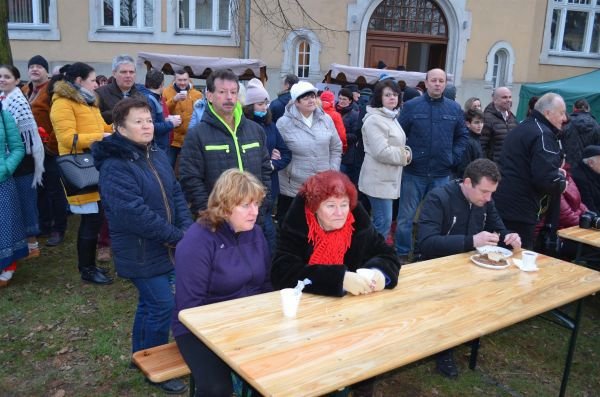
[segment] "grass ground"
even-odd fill
[[[161,392],[146,383],[138,371],[130,368],[130,333],[137,297],[135,288],[127,281],[118,278],[111,286],[96,286],[82,283],[76,270],[75,239],[78,217],[71,217],[66,242],[55,248],[43,248],[41,257],[20,263],[12,283],[0,293],[0,396],[161,396]],[[483,338],[476,371],[467,369],[469,347],[458,347],[456,356],[462,375],[456,380],[446,380],[435,373],[433,360],[427,359],[380,376],[376,388],[378,396],[461,396],[557,396],[569,337],[568,331],[539,316]],[[568,396],[595,397],[600,395],[600,296],[585,299],[582,323],[567,392]]]

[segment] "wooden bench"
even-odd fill
[[[189,386],[190,396],[194,396],[195,392],[195,388],[193,378],[188,367],[180,353],[176,343],[174,342],[167,344],[158,346],[151,348],[138,351],[133,354],[132,360],[149,380],[156,383],[167,381],[172,379],[189,375]]]

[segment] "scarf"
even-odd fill
[[[69,82],[70,85],[77,90],[84,100],[89,106],[94,106],[96,102],[96,96],[95,92],[93,92],[85,88],[78,84]]]
[[[342,228],[328,232],[322,229],[317,220],[315,215],[305,206],[305,212],[308,228],[308,242],[313,244],[314,248],[307,265],[339,265],[344,263],[344,257],[350,245],[352,236],[354,229],[353,224],[355,220],[352,212],[349,212],[345,223]]]
[[[33,115],[28,101],[25,97],[20,89],[16,88],[9,93],[2,93],[5,98],[2,102],[3,107],[12,115],[15,120],[18,129],[22,137],[27,155],[33,156],[35,166],[33,182],[31,187],[34,188],[38,185],[42,185],[42,177],[44,170],[44,148],[39,134],[37,125]]]

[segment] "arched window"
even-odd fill
[[[319,57],[321,45],[317,35],[313,32],[307,29],[298,29],[289,33],[284,44],[284,54],[281,69],[282,76],[288,73],[293,73],[297,75],[301,78],[315,81],[322,79],[319,61]]]
[[[296,50],[296,68],[295,66],[296,73],[299,78],[306,78],[309,76],[310,68],[310,45],[307,40],[300,40],[297,45]]]
[[[490,50],[487,57],[487,70],[484,78],[488,87],[493,88],[504,86],[512,86],[513,80],[513,68],[515,60],[514,52],[510,43],[503,41],[494,44]]]
[[[382,2],[374,11],[369,21],[368,30],[372,31],[374,30],[390,32],[399,32],[419,34],[423,34],[431,36],[441,36],[446,37],[448,33],[446,20],[443,13],[435,2],[428,0],[387,0]]]

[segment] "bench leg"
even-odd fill
[[[471,342],[471,352],[469,362],[469,369],[474,370],[476,366],[477,361],[477,357],[480,344],[480,339],[478,338]]]

